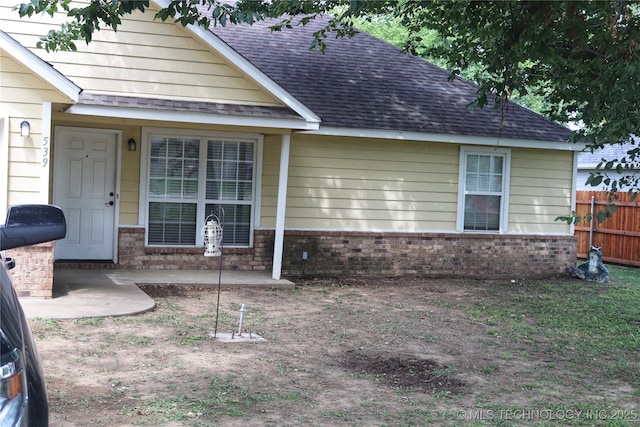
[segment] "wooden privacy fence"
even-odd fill
[[[602,247],[603,261],[627,265],[640,266],[640,197],[635,201],[631,201],[631,196],[623,192],[617,193],[618,197],[615,201],[616,209],[612,217],[600,223],[596,219],[597,212],[604,209],[608,203],[608,191],[577,191],[576,204],[576,213],[584,218],[591,211],[592,197],[594,201],[594,218],[591,224],[585,220],[575,225],[575,234],[578,238],[578,246],[577,251],[578,257],[585,258],[589,249],[590,235],[592,240],[592,245],[596,247]]]

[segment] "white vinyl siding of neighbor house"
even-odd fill
[[[88,45],[83,41],[76,42],[78,52],[60,52],[50,53],[35,47],[40,36],[59,26],[62,16],[51,19],[47,16],[35,16],[30,19],[21,18],[9,7],[0,6],[0,21],[5,32],[53,66],[85,91],[113,94],[132,95],[151,98],[184,99],[206,102],[221,102],[260,105],[283,105],[278,100],[216,54],[202,42],[195,39],[180,25],[159,21],[152,21],[156,11],[149,10],[144,14],[137,12],[124,20],[117,32],[107,29],[96,32],[92,42]]]
[[[43,163],[42,138],[43,102],[67,102],[67,98],[53,89],[50,85],[34,75],[27,69],[0,50],[0,67],[2,74],[0,81],[0,111],[9,112],[8,123],[7,141],[2,142],[9,144],[6,150],[8,157],[0,160],[7,163],[5,168],[8,172],[7,187],[0,191],[7,191],[6,199],[8,205],[31,203],[48,203],[48,194],[44,193],[42,181],[43,171]],[[20,122],[27,120],[30,124],[30,136],[24,138],[20,136]]]
[[[569,151],[542,150],[528,149],[513,149],[512,153],[509,221],[508,231],[515,233],[572,234],[569,226],[564,222],[554,220],[559,216],[565,216],[571,211],[572,189],[572,173],[574,153]]]
[[[396,231],[449,231],[455,229],[457,200],[458,170],[458,147],[453,145],[417,142],[372,140],[294,135],[291,142],[286,221],[286,228],[315,230]],[[262,209],[262,227],[274,227],[278,180],[279,144],[277,139],[272,138],[265,142]]]

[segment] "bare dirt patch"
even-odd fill
[[[428,359],[404,358],[400,356],[375,355],[365,354],[355,350],[350,350],[344,355],[343,366],[355,373],[375,376],[377,380],[391,387],[399,387],[433,393],[459,393],[465,390],[466,382],[454,378],[447,372],[449,368]]]
[[[400,278],[394,279],[332,279],[300,281],[295,289],[222,289],[217,331],[226,333],[237,331],[240,305],[246,304],[244,331],[259,334],[267,341],[258,343],[224,343],[213,339],[218,289],[192,286],[166,285],[140,287],[158,303],[154,311],[130,317],[52,321],[39,319],[31,321],[48,382],[52,426],[98,426],[161,425],[172,426],[261,425],[457,425],[471,418],[478,422],[490,421],[504,408],[561,408],[600,403],[605,395],[607,408],[638,407],[638,392],[632,385],[595,373],[590,378],[567,362],[567,355],[550,349],[547,342],[509,333],[510,323],[482,311],[497,299],[491,283]],[[508,424],[533,425],[543,419],[517,420],[500,415]],[[518,323],[527,326],[527,318]]]

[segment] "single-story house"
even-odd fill
[[[554,219],[569,214],[575,204],[577,145],[567,142],[571,131],[521,106],[510,104],[503,115],[495,108],[468,110],[478,87],[461,79],[449,80],[450,73],[362,32],[351,39],[328,39],[326,54],[308,48],[320,22],[272,33],[265,24],[204,28],[154,20],[154,14],[165,1],[153,0],[151,10],[126,17],[118,31],[100,30],[89,45],[79,41],[77,51],[49,53],[36,47],[38,37],[59,26],[65,17],[36,16],[22,19],[9,6],[0,6],[0,211],[20,203],[53,203],[63,208],[69,225],[66,239],[25,249],[13,256],[30,258],[14,276],[29,275],[31,286],[18,289],[22,295],[51,296],[53,266],[86,268],[159,269],[218,269],[219,258],[204,257],[202,229],[208,214],[222,207],[224,243],[222,269],[268,270],[274,278],[297,276],[303,267],[308,275],[401,275],[523,278],[560,274],[577,259],[572,226]]]

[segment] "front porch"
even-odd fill
[[[155,307],[154,301],[137,287],[137,285],[186,285],[210,288],[211,292],[217,292],[219,277],[222,290],[237,287],[290,288],[295,285],[287,280],[273,280],[269,272],[223,270],[221,276],[219,270],[168,270],[78,269],[56,268],[54,272],[53,299],[21,298],[21,302],[27,318],[45,318],[52,319],[117,316],[132,315],[151,310]]]

